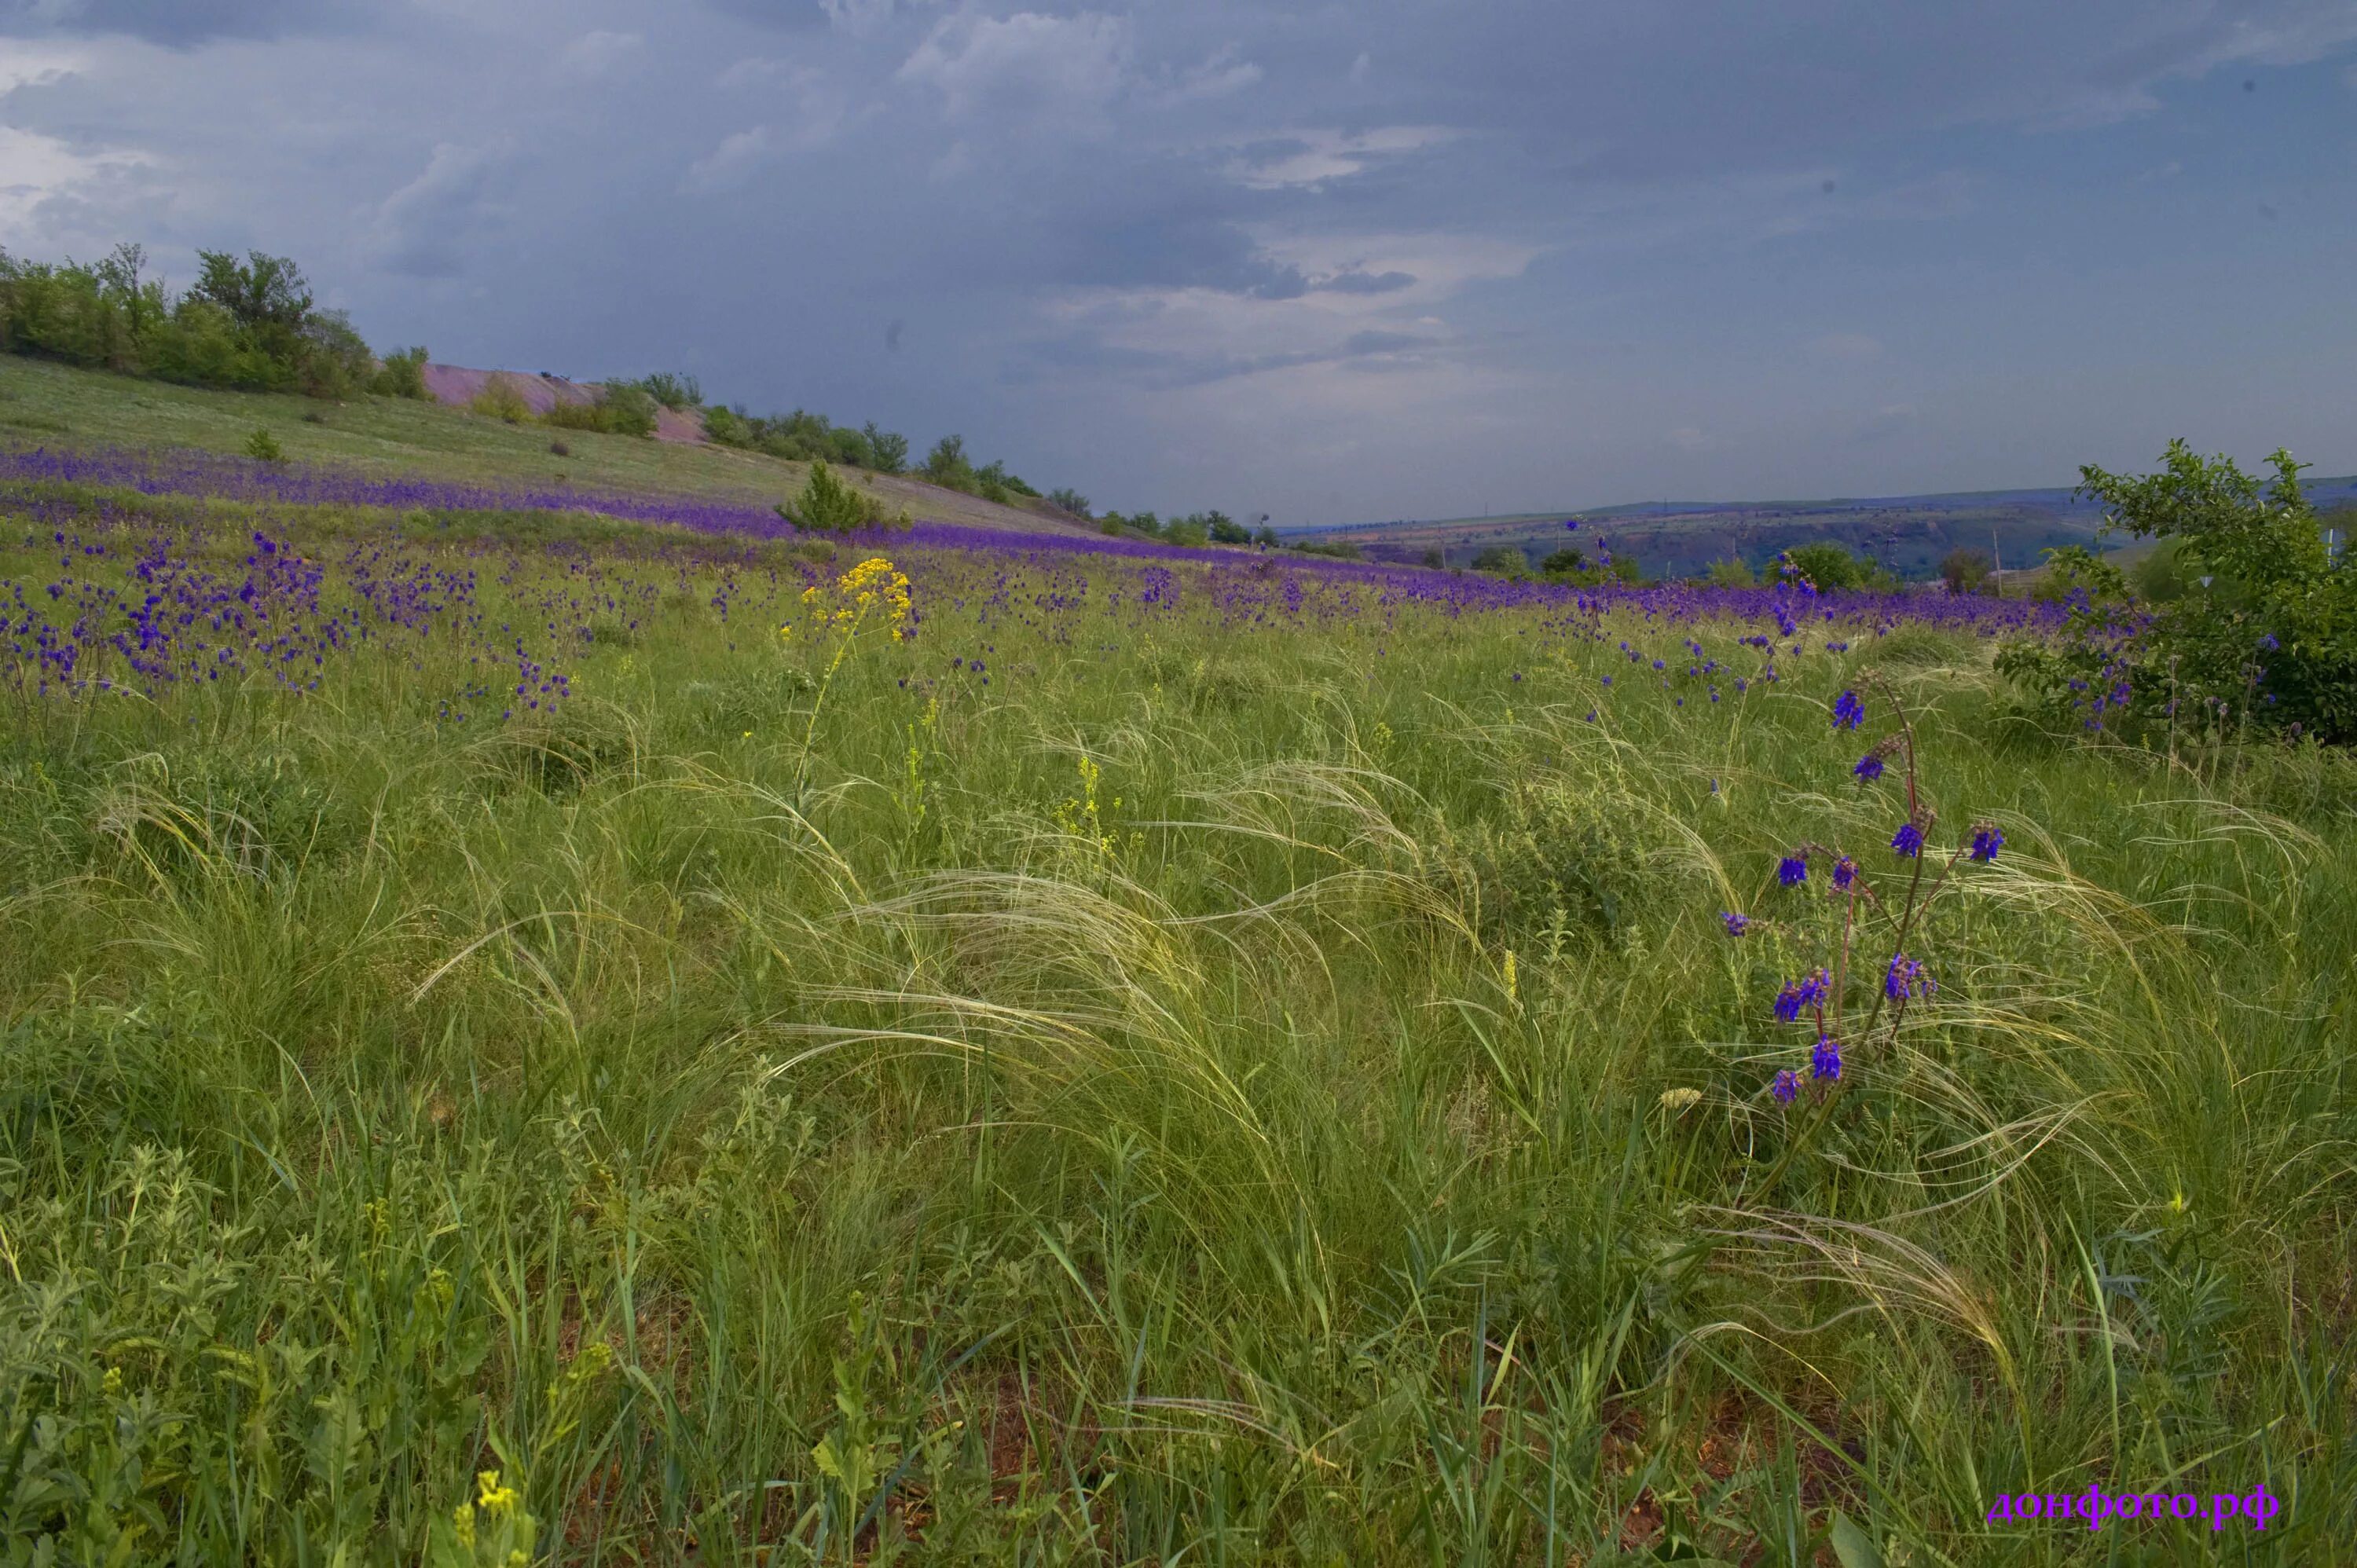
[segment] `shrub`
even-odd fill
[[[932,483],[966,493],[974,493],[978,488],[976,472],[965,453],[963,438],[953,435],[941,438],[929,456],[923,467],[923,476]]]
[[[1706,581],[1713,586],[1726,588],[1756,586],[1757,578],[1752,567],[1739,557],[1729,557],[1711,563],[1706,571]]]
[[[563,439],[554,439],[549,444],[548,449],[551,455],[560,457],[568,457],[571,454],[571,448]]]
[[[681,413],[701,406],[703,399],[697,379],[692,375],[677,375],[668,372],[656,372],[631,383],[617,383],[635,386],[661,405]]]
[[[431,398],[423,373],[428,357],[425,346],[418,345],[383,356],[369,383],[369,391],[380,395],[425,401]]]
[[[257,427],[249,435],[243,446],[247,455],[264,463],[277,464],[286,462],[286,455],[273,433],[265,427]]]
[[[905,435],[882,430],[872,420],[862,428],[870,456],[869,465],[876,472],[897,476],[906,468],[909,451],[909,441]]]
[[[1210,540],[1209,525],[1201,515],[1195,514],[1181,518],[1173,519],[1165,531],[1165,537],[1169,543],[1190,548],[1203,547]]]
[[[1549,577],[1566,577],[1587,569],[1589,564],[1584,553],[1577,548],[1566,546],[1553,551],[1539,563],[1540,574]]]
[[[829,432],[828,440],[835,461],[841,466],[872,469],[874,466],[872,448],[864,432],[846,426],[835,426]]]
[[[1840,544],[1828,541],[1814,541],[1789,551],[1789,559],[1798,572],[1821,591],[1829,592],[1857,588],[1865,584],[1873,568],[1870,563],[1861,562]]]
[[[1474,571],[1512,577],[1527,576],[1529,570],[1528,557],[1523,550],[1512,545],[1497,544],[1485,547],[1476,553],[1471,564]]]
[[[2266,487],[2225,456],[2204,459],[2180,439],[2170,442],[2158,472],[2134,478],[2084,466],[2080,489],[2105,503],[2105,528],[2164,541],[2190,578],[2180,596],[2133,619],[2113,596],[2126,589],[2121,575],[2097,561],[2106,576],[2070,562],[2088,580],[2071,595],[2073,610],[2066,634],[2057,642],[2021,641],[2005,650],[1998,665],[2050,710],[2093,728],[2286,729],[2338,744],[2357,740],[2357,570],[2329,553],[2319,519],[2301,491],[2298,463],[2280,448],[2269,458],[2275,476]]]
[[[813,462],[804,489],[793,501],[776,508],[780,515],[798,529],[807,532],[835,533],[847,532],[880,523],[884,516],[880,503],[860,489],[837,478],[824,460]]]
[[[1446,558],[1444,551],[1437,547],[1425,549],[1421,557],[1421,564],[1427,569],[1440,569],[1446,566]]]
[[[1049,492],[1046,498],[1049,504],[1058,510],[1078,518],[1088,519],[1092,515],[1090,499],[1068,486]]]
[[[1232,545],[1251,543],[1252,532],[1246,526],[1215,510],[1204,514],[1208,537],[1211,542]]]
[[[468,403],[469,409],[476,413],[512,424],[521,423],[530,416],[530,408],[515,381],[504,372],[494,373]]]
[[[1940,563],[1939,574],[1948,592],[1953,595],[1983,594],[1988,591],[1994,569],[1993,560],[1988,553],[1970,547],[1961,547],[1950,552]]]
[[[753,435],[746,416],[739,411],[725,406],[706,407],[703,416],[703,429],[707,439],[715,443],[734,447],[748,447],[753,445]]]

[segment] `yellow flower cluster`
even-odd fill
[[[818,607],[822,624],[848,635],[856,632],[872,615],[881,614],[893,641],[906,640],[914,621],[909,577],[899,571],[888,558],[877,556],[863,561],[840,576],[834,587],[832,607],[821,603],[825,592],[816,584],[806,589],[802,596],[806,604]],[[780,638],[791,638],[791,628],[780,627]]]

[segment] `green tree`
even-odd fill
[[[1790,560],[1800,573],[1822,592],[1844,591],[1863,585],[1870,567],[1835,542],[1819,540],[1803,544],[1789,552]]]
[[[1970,547],[1960,547],[1950,552],[1943,558],[1939,568],[1940,575],[1949,593],[1957,595],[1987,593],[1994,570],[1994,562],[1988,553]]]
[[[863,428],[871,458],[870,466],[878,473],[897,476],[906,468],[909,445],[906,435],[882,430],[871,420]]]

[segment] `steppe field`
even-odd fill
[[[758,475],[689,490],[697,453],[583,434],[578,499],[457,411],[401,412],[475,443],[438,470],[426,435],[390,453],[286,421],[287,464],[215,456],[70,409],[47,431],[27,380],[0,477],[0,1563],[2327,1563],[2357,1558],[2357,767],[2344,752],[2197,726],[2136,745],[2040,721],[1993,669],[2000,644],[2051,631],[2057,610],[2015,598],[1568,585],[945,523],[815,540],[780,521]],[[2088,1495],[2194,1494],[2201,1518],[1991,1519],[2000,1498]],[[2210,1517],[2216,1495],[2273,1499],[2267,1528]]]

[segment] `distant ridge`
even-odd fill
[[[1781,551],[1813,541],[1830,539],[1905,577],[1928,577],[1949,551],[1965,547],[1994,555],[2007,568],[2035,564],[2043,550],[2093,542],[2103,517],[2101,506],[2064,486],[1900,496],[1833,498],[1814,500],[1652,501],[1543,512],[1354,524],[1288,531],[1289,535],[1352,542],[1373,559],[1409,562],[1438,554],[1448,565],[1465,565],[1480,551],[1503,544],[1538,557],[1567,545],[1595,553],[1602,538],[1615,555],[1634,559],[1651,575],[1698,575],[1713,562],[1738,557],[1757,569]],[[2304,489],[2319,510],[2357,504],[2357,476],[2309,478]]]

